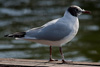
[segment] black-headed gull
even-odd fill
[[[83,13],[90,13],[90,12],[80,8],[81,7],[75,6],[77,5],[73,5],[69,7],[68,8],[65,12],[64,16],[60,18],[56,19],[53,20],[47,23],[40,27],[33,28],[24,32],[17,32],[13,34],[5,35],[5,37],[13,37],[17,39],[21,39],[28,40],[34,42],[40,43],[42,44],[49,45],[50,47],[50,60],[48,61],[54,61],[56,60],[52,59],[52,46],[59,46],[60,52],[62,57],[62,61],[63,63],[67,63],[69,62],[64,60],[64,56],[62,50],[62,45],[69,42],[70,41],[74,38],[78,31],[79,27],[78,15],[82,14]]]

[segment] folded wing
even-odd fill
[[[70,34],[72,30],[70,29],[71,28],[63,24],[57,23],[59,24],[54,23],[56,24],[51,24],[49,25],[36,28],[34,28],[30,30],[26,31],[26,33],[25,38],[28,39],[32,39],[45,40],[53,41],[57,41],[62,39]]]

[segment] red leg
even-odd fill
[[[64,56],[62,51],[62,47],[58,48],[60,49],[60,51],[62,58],[62,63],[73,63],[70,61],[66,61],[64,60]]]
[[[59,61],[54,59],[52,57],[52,46],[50,46],[50,57],[49,61]]]

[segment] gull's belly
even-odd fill
[[[39,43],[46,45],[56,46],[60,46],[70,41],[75,37],[76,33],[70,33],[70,35],[65,37],[64,39],[58,41],[54,41],[44,40],[38,40],[28,39],[24,39],[26,40]]]

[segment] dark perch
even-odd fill
[[[6,58],[1,58],[0,61],[0,67],[100,67],[100,63],[92,62],[74,62],[71,64],[62,64],[62,62],[61,61],[57,61],[49,62],[46,60],[34,60],[24,59],[20,59]]]

